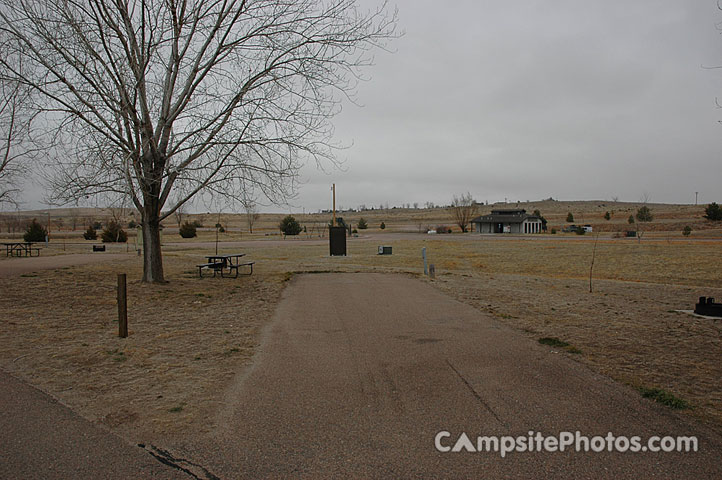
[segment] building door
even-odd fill
[[[496,223],[494,229],[494,233],[503,233],[503,224],[501,223]]]

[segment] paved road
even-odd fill
[[[420,281],[400,276],[369,274],[321,274],[296,277],[286,291],[253,365],[229,393],[228,406],[220,421],[226,426],[212,437],[175,447],[221,478],[377,478],[381,477],[488,478],[722,478],[722,437],[612,381],[494,321],[481,312],[455,301]],[[585,436],[614,434],[632,436],[698,435],[699,453],[513,453],[503,458],[494,453],[439,453],[433,445],[439,431],[451,432],[442,445],[451,445],[464,431],[474,441],[478,435],[527,435],[529,431],[551,434],[578,430]]]
[[[129,445],[120,439],[82,418],[47,395],[0,370],[0,478],[11,479],[185,479],[192,478],[177,469],[164,465],[140,448]]]

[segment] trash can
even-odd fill
[[[343,227],[329,227],[330,255],[333,256],[346,256],[346,229]]]

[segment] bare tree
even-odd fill
[[[644,233],[644,230],[642,226],[645,223],[651,222],[654,218],[652,213],[650,209],[646,205],[642,205],[637,211],[634,217],[637,237],[639,242],[641,242],[641,239]]]
[[[30,145],[29,141],[32,118],[27,104],[29,100],[28,89],[19,82],[8,77],[4,69],[0,73],[0,205],[7,203],[18,206],[17,202],[20,191],[20,180],[29,170],[26,165],[20,165],[29,160],[34,150]],[[13,64],[15,69],[22,70],[18,66],[17,57],[12,56],[5,62]],[[6,42],[0,41],[0,47],[6,46]]]
[[[595,240],[593,248],[590,266],[589,277],[589,293],[593,293],[593,269],[595,261],[597,245],[600,234],[599,232],[595,235]]]
[[[647,205],[650,199],[650,195],[646,192],[644,192],[641,198],[642,206],[637,211],[634,216],[630,216],[630,219],[634,222],[638,243],[641,243],[641,239],[644,234],[644,229],[643,225],[653,220],[654,216],[651,211],[651,210]]]
[[[253,233],[253,226],[256,221],[260,216],[257,210],[257,203],[251,198],[245,197],[241,199],[241,203],[244,209],[246,217],[246,221],[249,229],[249,233]]]
[[[385,4],[370,12],[361,12],[353,0],[164,0],[91,1],[0,0],[0,36],[9,47],[18,44],[10,53],[22,58],[27,68],[20,71],[0,56],[0,65],[21,84],[31,87],[48,128],[42,140],[52,154],[48,170],[53,202],[62,203],[102,192],[128,193],[141,216],[144,240],[144,281],[164,282],[159,223],[196,194],[219,195],[240,199],[246,186],[258,187],[271,201],[281,199],[292,193],[302,158],[333,161],[330,119],[340,110],[340,101],[353,94],[362,69],[371,63],[370,51],[396,36],[396,15]],[[175,203],[170,201],[176,188],[188,193]]]
[[[77,208],[71,208],[68,215],[69,218],[72,231],[76,230],[80,219],[79,212]]]
[[[185,211],[186,204],[184,203],[179,205],[176,209],[173,214],[177,224],[178,228],[180,229]]]
[[[467,228],[470,222],[477,214],[478,206],[469,192],[458,197],[454,196],[450,208],[456,223],[463,232],[467,232]]]

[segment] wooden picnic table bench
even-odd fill
[[[203,277],[202,273],[203,269],[213,269],[214,274],[213,274],[215,278],[215,276],[218,271],[222,271],[223,266],[222,262],[208,262],[210,263],[206,263],[197,265],[197,266],[199,270],[199,277],[201,278]]]
[[[235,254],[211,255],[206,256],[207,259],[207,263],[197,265],[199,272],[199,278],[203,277],[203,269],[213,269],[214,278],[219,271],[222,278],[224,275],[224,271],[228,269],[228,277],[235,269],[235,274],[232,278],[237,278],[239,275],[239,269],[242,267],[250,267],[250,272],[241,274],[242,275],[252,275],[254,262],[243,262],[239,260],[247,254],[243,253],[239,253]]]
[[[24,256],[28,256],[32,257],[34,251],[39,257],[41,248],[37,247],[33,247],[33,242],[11,242],[7,243],[2,243],[6,248],[6,256],[10,257],[13,256],[21,257]]]

